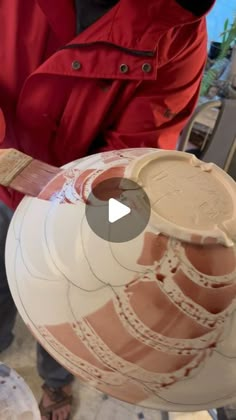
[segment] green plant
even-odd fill
[[[224,29],[221,35],[222,40],[221,47],[219,55],[214,64],[208,71],[206,71],[203,77],[200,94],[202,96],[206,95],[209,89],[213,84],[217,78],[218,74],[218,69],[220,62],[226,58],[228,54],[230,48],[236,44],[236,15],[231,25],[228,18],[224,23]]]
[[[221,50],[218,59],[220,59],[226,57],[231,46],[232,47],[236,42],[236,15],[231,25],[229,25],[229,19],[226,19],[226,20],[224,24],[224,30],[222,34],[221,35],[222,39]]]

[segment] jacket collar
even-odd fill
[[[200,20],[204,17],[214,4],[216,0],[204,0],[204,5],[198,8],[196,4],[198,2],[203,3],[203,0],[131,0],[120,0],[120,2],[97,22],[86,30],[73,40],[73,43],[91,43],[99,41],[111,43],[127,49],[146,51],[144,50],[154,51],[157,46],[157,41],[161,34],[172,28],[196,22]]]
[[[41,0],[37,0],[40,7],[47,17],[55,33],[63,44],[83,44],[103,42],[117,45],[122,48],[139,51],[154,51],[156,48],[157,40],[161,34],[172,28],[193,23],[198,21],[207,14],[217,0],[121,0],[107,13],[94,24],[76,37],[76,18],[74,4],[74,0],[59,0],[55,1]]]

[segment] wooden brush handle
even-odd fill
[[[0,184],[6,187],[10,186],[11,183],[15,178],[18,175],[33,161],[33,158],[15,149],[12,148],[8,149],[0,149]]]

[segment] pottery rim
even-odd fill
[[[146,186],[142,179],[142,173],[145,168],[147,171],[147,166],[154,162],[157,164],[169,164],[174,161],[186,166],[186,162],[191,167],[195,167],[199,168],[200,172],[207,172],[211,176],[210,180],[216,182],[219,188],[218,196],[223,187],[228,199],[228,204],[232,209],[231,213],[227,218],[216,223],[212,226],[201,228],[187,227],[182,223],[172,221],[162,215],[152,207],[150,219],[150,226],[153,230],[186,242],[201,244],[210,244],[219,243],[225,246],[234,246],[236,239],[236,185],[233,179],[221,169],[212,163],[206,163],[201,161],[191,154],[184,152],[164,150],[157,151],[148,153],[148,154],[134,159],[126,168],[125,177],[138,183],[146,192],[152,205],[152,194],[150,194],[150,183]],[[172,206],[176,205],[173,199]],[[199,198],[201,195],[201,191],[199,191]],[[193,182],[193,190],[194,188],[194,180]]]

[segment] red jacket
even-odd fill
[[[6,120],[6,135],[2,147],[16,147],[35,157],[56,165],[61,165],[97,150],[144,146],[174,149],[179,134],[195,107],[206,56],[206,33],[205,14],[215,0],[205,0],[205,6],[197,6],[198,2],[194,0],[122,0],[98,21],[79,35],[75,36],[76,19],[73,0],[0,0],[0,104]],[[10,190],[1,190],[0,199],[14,207],[20,198]],[[187,10],[187,6],[204,10]]]

